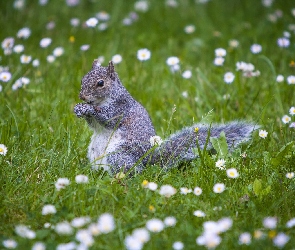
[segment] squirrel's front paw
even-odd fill
[[[93,115],[95,111],[94,112],[93,106],[90,105],[85,103],[81,104],[82,103],[75,105],[74,109],[74,113],[80,118],[85,116],[89,116]]]

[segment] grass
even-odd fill
[[[290,249],[295,243],[295,230],[286,226],[286,222],[294,217],[294,179],[288,179],[284,176],[295,169],[294,129],[280,120],[294,104],[295,96],[294,85],[276,82],[276,75],[294,75],[294,31],[289,30],[291,45],[287,48],[279,48],[276,41],[295,22],[291,10],[294,6],[291,1],[275,1],[269,8],[254,0],[224,1],[212,0],[205,4],[200,4],[187,0],[181,0],[176,8],[167,7],[164,1],[150,0],[149,9],[146,13],[138,12],[138,19],[130,26],[122,26],[122,21],[134,7],[134,1],[125,2],[118,0],[82,1],[77,7],[68,7],[63,1],[51,0],[47,5],[41,6],[35,1],[28,1],[22,10],[13,9],[13,1],[2,1],[0,5],[1,41],[8,37],[15,37],[15,44],[24,44],[24,53],[40,60],[40,66],[35,68],[31,64],[20,64],[20,54],[5,55],[0,50],[0,66],[8,66],[12,76],[10,81],[0,83],[3,88],[0,94],[0,143],[7,145],[8,153],[0,156],[0,205],[0,241],[10,238],[18,241],[18,249],[30,249],[36,241],[42,241],[48,249],[55,249],[58,244],[75,241],[75,234],[61,237],[52,229],[44,229],[44,222],[52,224],[82,216],[90,216],[93,222],[103,213],[111,213],[115,219],[116,229],[111,233],[96,237],[92,249],[124,249],[124,238],[137,228],[144,227],[147,221],[153,218],[163,219],[173,215],[177,220],[176,225],[159,233],[151,233],[151,239],[144,245],[144,249],[171,249],[173,242],[182,241],[186,249],[196,249],[196,238],[203,233],[203,222],[211,220],[216,221],[223,217],[230,217],[233,221],[233,226],[228,232],[221,234],[220,249],[274,249],[272,237],[280,231],[291,237],[285,248]],[[237,168],[240,175],[237,179],[229,179],[225,172],[216,168],[215,163],[220,156],[204,153],[202,162],[197,159],[166,172],[155,166],[151,166],[142,173],[131,178],[117,179],[101,171],[92,172],[86,154],[91,132],[84,121],[76,118],[72,111],[75,104],[79,102],[80,80],[90,68],[93,60],[99,56],[105,56],[105,64],[115,54],[122,54],[123,60],[116,68],[122,82],[134,97],[146,107],[156,128],[157,134],[163,137],[202,119],[213,108],[212,121],[220,123],[233,120],[246,120],[255,122],[268,132],[267,139],[261,139],[256,131],[251,142],[243,145],[226,157],[226,168]],[[103,9],[110,14],[109,27],[104,31],[88,28],[70,26],[70,19],[76,17],[84,22]],[[159,193],[144,189],[141,184],[145,180],[155,182],[160,186],[168,183],[178,190],[177,194],[169,198],[162,197]],[[261,73],[259,77],[245,78],[235,67],[237,61],[252,62]],[[170,55],[180,58],[181,72],[187,69],[192,71],[191,79],[183,79],[180,72],[172,74],[165,62]],[[261,229],[267,236],[262,239],[253,239],[249,246],[239,244],[239,234],[250,231],[252,237],[256,229]],[[27,225],[38,234],[34,240],[25,239],[15,234],[14,227],[20,224]],[[219,68],[213,64],[215,48],[225,48],[227,52],[224,65]],[[272,231],[264,228],[261,221],[268,216],[278,217],[278,226]],[[62,46],[66,52],[52,63],[46,62],[46,58],[57,46]],[[136,59],[136,51],[147,47],[152,53],[151,59],[143,63]],[[192,188],[200,186],[204,192],[199,196],[180,194],[179,188],[184,187]],[[13,92],[12,84],[23,75],[31,80],[28,85]],[[60,191],[56,191],[54,184],[61,176],[70,179],[71,185]],[[26,40],[16,38],[17,30],[28,26],[33,34]],[[44,204],[54,204],[58,213],[45,216],[40,213]],[[228,70],[236,74],[233,84],[225,84],[222,77]],[[220,194],[213,193],[213,185],[218,182],[226,184],[226,190]],[[52,43],[48,48],[40,49],[39,40],[45,37],[52,37]],[[79,174],[88,175],[88,184],[75,184],[75,176]],[[253,55],[248,48],[255,43],[262,44],[262,53]],[[282,11],[283,16],[273,23],[267,17],[278,9]],[[194,24],[197,30],[191,34],[186,34],[183,27]],[[196,209],[206,212],[206,218],[197,218],[192,214]],[[231,39],[239,40],[239,48],[231,49],[228,44]],[[46,24],[51,21],[55,22],[55,28],[51,30],[46,29]],[[87,51],[79,50],[82,44],[89,44],[91,48]],[[181,95],[185,90],[189,93],[187,99]],[[245,159],[239,155],[244,152],[248,153]],[[176,112],[171,111],[176,104]],[[214,207],[222,207],[217,212]],[[75,41],[69,42],[72,35]],[[231,98],[224,98],[228,93]]]

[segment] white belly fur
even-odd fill
[[[102,168],[106,171],[110,171],[110,166],[108,162],[107,163],[107,159],[106,155],[112,152],[115,152],[117,148],[120,144],[121,143],[121,139],[120,130],[112,131],[114,130],[108,130],[104,128],[100,128],[102,129],[95,129],[90,144],[88,148],[88,157],[92,165],[92,169],[96,170],[100,168]]]

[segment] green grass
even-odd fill
[[[7,37],[15,37],[15,44],[24,44],[24,53],[40,60],[40,66],[35,68],[31,64],[20,64],[20,54],[5,55],[0,50],[0,66],[8,67],[13,76],[8,83],[0,82],[3,88],[0,94],[0,144],[7,145],[8,153],[0,156],[0,241],[10,238],[18,241],[18,249],[30,249],[36,241],[43,241],[49,249],[55,249],[58,244],[75,241],[75,234],[68,236],[60,236],[52,229],[45,229],[43,225],[48,221],[52,224],[82,216],[90,216],[93,222],[103,213],[112,213],[117,228],[109,234],[97,236],[92,249],[124,249],[124,238],[137,228],[144,227],[148,219],[174,216],[177,220],[176,225],[159,233],[151,233],[151,239],[144,245],[144,249],[171,249],[174,241],[183,241],[186,250],[199,247],[194,240],[203,232],[202,224],[206,221],[229,217],[233,220],[232,228],[221,235],[222,239],[219,249],[274,249],[272,239],[268,236],[269,230],[263,228],[262,221],[267,215],[279,218],[275,233],[283,232],[291,237],[285,248],[290,249],[295,243],[295,231],[286,227],[286,222],[295,216],[294,207],[295,179],[286,179],[285,174],[295,170],[295,149],[292,145],[278,153],[284,145],[295,140],[295,130],[280,120],[294,104],[295,96],[294,85],[276,82],[276,75],[295,75],[295,68],[289,65],[294,59],[294,31],[289,31],[291,44],[288,48],[278,48],[277,41],[295,20],[291,12],[295,5],[290,1],[275,1],[269,9],[256,0],[213,0],[205,4],[198,4],[193,1],[181,0],[176,8],[166,7],[164,1],[150,0],[149,9],[146,13],[137,12],[139,19],[130,26],[122,26],[122,21],[134,7],[134,1],[108,0],[85,0],[75,7],[69,7],[62,1],[52,0],[45,6],[41,6],[35,1],[27,1],[25,8],[21,10],[14,9],[12,0],[0,2],[1,42]],[[92,61],[99,56],[105,56],[104,66],[116,53],[122,55],[123,61],[116,68],[122,82],[134,97],[146,107],[156,128],[157,134],[163,137],[202,119],[213,108],[212,121],[221,123],[233,120],[246,120],[255,122],[268,132],[267,139],[261,139],[256,131],[251,142],[238,148],[226,158],[226,168],[237,168],[240,175],[237,179],[229,179],[224,171],[218,170],[214,165],[220,156],[204,154],[204,162],[195,160],[166,172],[155,166],[151,166],[142,173],[131,178],[116,179],[101,171],[92,172],[86,154],[91,132],[84,120],[77,119],[72,110],[79,101],[80,80],[91,67]],[[110,14],[109,27],[104,31],[81,27],[71,27],[70,19],[77,16],[82,22],[104,9]],[[161,197],[159,193],[145,189],[140,185],[145,180],[156,182],[160,186],[169,183],[179,191],[170,198]],[[261,73],[260,77],[246,78],[235,67],[237,61],[252,62]],[[165,61],[171,56],[180,57],[181,72],[187,69],[192,71],[191,79],[183,79],[180,72],[171,73]],[[252,233],[261,228],[266,234],[265,239],[253,239],[249,246],[238,245],[239,235],[244,232]],[[13,229],[20,224],[27,225],[38,234],[35,240],[22,239]],[[224,66],[218,67],[213,64],[215,48],[227,49]],[[179,188],[184,187],[192,188],[200,186],[204,192],[199,196],[180,194]],[[152,53],[151,59],[145,62],[137,60],[136,51],[147,47]],[[45,59],[58,46],[62,46],[66,52],[50,64]],[[15,91],[11,88],[15,81],[24,75],[31,80],[28,85]],[[71,184],[61,191],[56,191],[54,184],[61,177],[70,178]],[[58,213],[45,217],[40,213],[45,204],[54,204]],[[16,38],[17,30],[28,26],[32,32],[31,36],[26,40]],[[236,74],[233,84],[225,84],[222,77],[228,70]],[[75,184],[75,178],[79,173],[89,176],[89,184]],[[282,10],[284,16],[273,23],[267,17],[278,9]],[[213,193],[213,185],[218,182],[226,184],[226,190],[220,194]],[[45,37],[53,38],[49,48],[41,49],[38,42]],[[262,44],[262,52],[257,55],[250,53],[250,46],[255,43]],[[183,27],[194,24],[197,30],[191,34],[186,34]],[[197,218],[192,214],[196,209],[206,212],[206,218]],[[239,40],[239,48],[231,49],[228,44],[231,39]],[[54,30],[46,30],[46,24],[51,21],[55,22]],[[90,44],[89,51],[79,51],[82,44]],[[221,206],[222,210],[214,212],[213,208]],[[188,98],[181,96],[184,91],[188,92]],[[244,152],[248,153],[245,159],[239,155]],[[71,35],[76,39],[72,44],[69,40]],[[230,94],[230,99],[223,99],[225,94]],[[176,112],[171,111],[176,104]]]

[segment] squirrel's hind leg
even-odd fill
[[[108,155],[107,160],[110,166],[110,169],[113,175],[114,175],[121,172],[123,173],[127,173],[131,176],[142,171],[144,168],[144,166],[142,162],[137,163],[136,159],[134,158],[132,154],[128,154],[124,152],[115,152],[117,153],[112,153]]]

